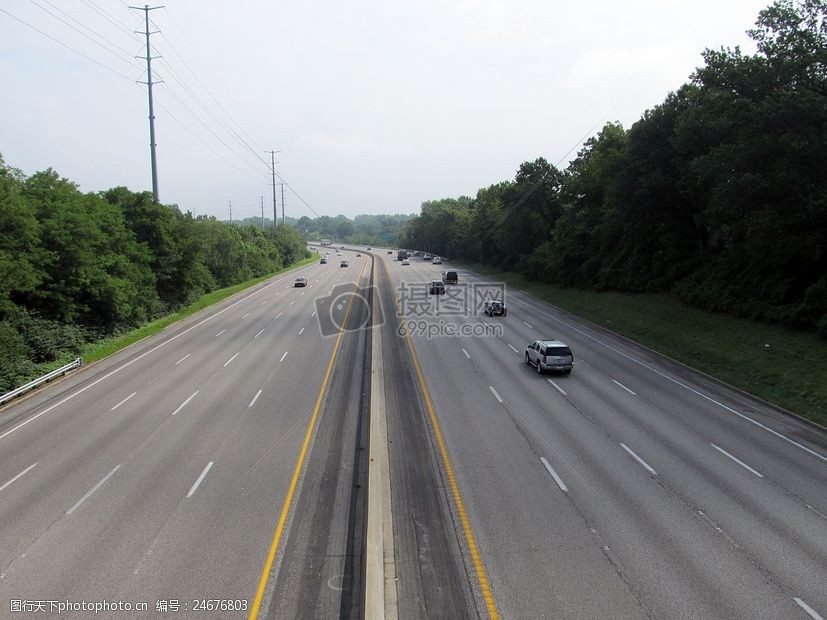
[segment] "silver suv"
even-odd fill
[[[525,363],[536,366],[539,375],[545,370],[553,370],[562,371],[565,375],[569,375],[573,367],[573,355],[567,344],[557,340],[539,340],[527,346],[525,354]]]

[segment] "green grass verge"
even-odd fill
[[[692,308],[665,294],[634,294],[563,288],[530,280],[516,273],[499,271],[483,265],[469,264],[469,268],[479,273],[496,277],[510,287],[523,291],[602,326],[757,396],[827,427],[827,342],[812,334]]]
[[[233,295],[243,290],[266,280],[280,273],[315,262],[319,258],[315,256],[300,261],[279,271],[232,286],[207,293],[194,302],[174,313],[165,316],[131,331],[87,344],[80,356],[86,364],[100,360],[140,340],[158,333],[168,326]]]

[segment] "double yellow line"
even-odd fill
[[[299,454],[271,543],[248,618],[252,620],[257,618],[265,592],[270,574],[283,533],[286,522],[299,479],[313,435],[322,401],[326,392],[333,366],[339,350],[345,332],[344,328],[347,322],[352,306],[353,298],[351,295],[342,324],[317,397],[311,418],[308,424],[301,450]],[[367,261],[365,261],[357,277],[354,287],[354,292],[358,286]]]
[[[394,300],[403,331],[429,415],[442,461],[457,509],[458,515],[469,550],[474,568],[487,610],[491,619],[496,620],[500,617],[491,589],[485,568],[475,540],[456,478],[428,388],[409,332],[405,324],[405,320],[397,297],[394,290]]]

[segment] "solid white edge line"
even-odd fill
[[[763,474],[762,474],[722,448],[713,443],[710,443],[711,446],[735,462],[755,475],[760,478],[764,478]]]
[[[699,391],[629,355],[615,347],[604,342],[569,323],[560,319],[536,306],[515,298],[513,299],[518,302],[530,307],[591,340],[600,344],[633,362],[707,400],[753,424],[827,463],[827,456],[809,448],[791,439],[769,427]]]
[[[467,358],[470,359],[470,356],[468,352],[463,348],[461,348],[462,351]]]
[[[225,367],[231,363],[240,353],[241,352],[238,352],[225,362],[223,366]]]
[[[305,328],[303,326],[299,331],[297,335],[301,335],[304,331]]]
[[[175,363],[177,365],[181,363],[191,356],[191,353],[189,353]]]
[[[316,315],[316,311],[315,311],[311,314],[311,318],[315,317]]]
[[[280,359],[279,361],[281,362],[285,361],[284,360],[287,356],[288,352],[284,352],[284,353]]]
[[[195,397],[199,392],[197,389],[191,396],[190,396],[176,409],[175,410],[171,415],[175,415]]]
[[[568,488],[550,464],[544,457],[539,457],[542,463],[550,475],[551,475],[558,486],[563,492],[568,492]]]
[[[98,489],[120,468],[121,464],[118,464],[103,478],[97,483],[84,495],[70,508],[66,511],[65,515],[70,515]]]
[[[19,473],[0,487],[0,492],[1,492],[12,484],[32,469],[37,466],[37,462],[26,468],[26,469]]]
[[[497,400],[501,403],[503,403],[503,400],[495,389],[494,387],[489,385],[489,388]]]
[[[631,394],[637,396],[636,392],[635,392],[624,385],[618,381],[614,379],[611,379],[614,383]]]
[[[625,443],[621,443],[621,445],[626,452],[630,455],[640,464],[652,475],[657,475],[657,472],[644,460],[628,447]]]
[[[533,326],[528,323],[524,321],[521,322],[528,327],[528,328],[533,329]]]
[[[248,407],[249,408],[253,407],[255,403],[259,397],[261,395],[262,391],[260,388],[249,404]]]
[[[266,328],[262,328],[254,337],[254,338],[258,338],[263,332],[265,329]]]
[[[195,492],[209,471],[212,467],[214,463],[212,460],[206,466],[190,489],[187,495],[187,498],[191,497]]]
[[[507,346],[512,349],[512,350],[514,353],[519,355],[519,352],[513,345],[509,344]]]
[[[563,395],[565,396],[566,392],[561,388],[551,379],[547,379],[548,382],[558,391]]]
[[[804,601],[798,597],[794,597],[793,600],[800,607],[814,620],[824,620],[824,618]]]
[[[270,283],[242,298],[223,309],[184,330],[109,372],[103,376],[83,387],[37,414],[25,420],[19,424],[0,435],[0,440],[37,419],[73,398],[98,384],[113,375],[128,367],[166,345],[200,326],[217,317],[246,300],[284,279],[285,278],[281,278]]]
[[[114,411],[138,393],[134,392],[128,396],[121,401],[113,407],[109,411]]]

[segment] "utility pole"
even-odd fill
[[[159,202],[155,133],[154,123],[153,86],[151,63],[152,57],[150,51],[150,36],[160,31],[150,31],[149,26],[149,11],[163,8],[163,6],[150,7],[146,4],[143,8],[130,6],[130,9],[145,11],[145,31],[134,31],[138,34],[144,34],[146,38],[146,57],[135,56],[136,58],[145,59],[147,64],[147,81],[142,83],[147,84],[148,90],[149,117],[150,137],[151,161],[152,188],[154,201]]]
[[[278,221],[277,212],[276,190],[275,175],[275,154],[282,151],[272,150],[270,151],[264,151],[271,153],[271,166],[272,182],[273,204],[274,226],[274,231]]]
[[[261,223],[262,229],[264,232],[265,227],[264,220],[264,195],[260,196],[261,210]]]
[[[232,208],[232,200],[228,201],[229,207],[229,211],[230,221],[231,225],[233,223]]]
[[[282,224],[286,223],[285,222],[285,215],[284,196],[284,182],[280,183],[281,191],[282,214]]]

